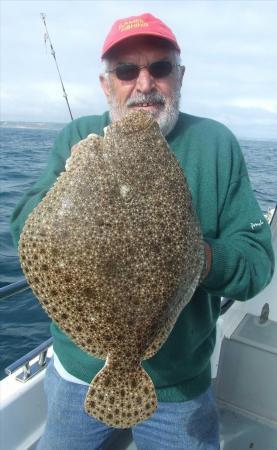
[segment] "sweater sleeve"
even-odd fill
[[[272,277],[274,269],[274,255],[271,242],[271,233],[270,228],[255,198],[248,176],[244,160],[238,142],[233,138],[232,151],[232,162],[229,167],[231,175],[228,181],[228,188],[221,195],[222,200],[219,209],[217,235],[212,237],[205,236],[205,240],[210,244],[212,251],[212,263],[210,272],[203,283],[203,287],[211,294],[229,297],[238,300],[246,300],[254,296],[267,286]],[[223,172],[226,181],[227,175]]]

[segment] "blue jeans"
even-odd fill
[[[170,403],[160,402],[156,411],[150,418],[132,428],[132,434],[138,450],[220,450],[217,407],[210,387],[206,392],[191,401]],[[45,381],[45,387],[48,403],[48,417],[45,431],[38,445],[36,450],[104,450],[116,431],[88,415],[84,410],[84,401],[87,390],[87,386],[66,381],[57,374],[52,361],[47,370]]]

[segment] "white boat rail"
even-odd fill
[[[5,372],[8,376],[15,372],[20,368],[23,368],[23,371],[16,375],[16,380],[21,382],[25,382],[34,376],[39,372],[45,368],[50,360],[51,359],[47,356],[48,350],[51,346],[53,342],[53,338],[49,338],[41,344],[34,349],[29,352],[7,367],[5,368]],[[38,360],[31,364],[31,361],[38,356]]]

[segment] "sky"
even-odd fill
[[[101,71],[100,51],[104,40],[113,22],[117,19],[148,12],[158,16],[172,29],[182,50],[182,63],[187,67],[182,89],[181,110],[190,114],[212,118],[224,123],[240,138],[277,139],[277,1],[197,0],[136,1],[120,0],[50,0],[46,1],[34,0],[0,0],[0,19],[1,31],[0,42],[1,64],[0,68],[1,84],[1,121],[68,122],[70,118],[60,84],[56,67],[48,45],[44,40],[45,29],[39,13],[45,13],[48,30],[55,52],[74,118],[84,115],[100,114],[107,109],[106,99],[100,88],[98,76]]]

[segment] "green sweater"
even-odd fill
[[[196,291],[192,299],[180,315],[173,330],[166,342],[155,356],[143,362],[143,366],[152,378],[160,401],[179,401],[188,400],[204,392],[211,382],[210,365],[210,357],[213,351],[216,335],[216,322],[220,312],[220,297],[224,296],[243,301],[252,297],[265,287],[269,282],[273,273],[274,259],[271,244],[270,230],[253,194],[242,154],[238,142],[228,129],[215,121],[180,113],[178,121],[174,129],[167,138],[169,144],[186,175],[205,240],[210,244],[212,251],[212,265],[210,273]],[[66,159],[70,156],[70,150],[73,145],[91,133],[103,134],[103,128],[109,124],[109,114],[105,113],[101,116],[91,116],[79,118],[66,126],[58,136],[46,169],[42,176],[29,192],[27,192],[13,213],[11,223],[14,240],[17,245],[26,217],[41,200],[64,168]],[[91,356],[76,346],[53,322],[51,326],[54,342],[54,349],[65,369],[74,376],[89,383],[96,373],[103,367],[104,361]]]

